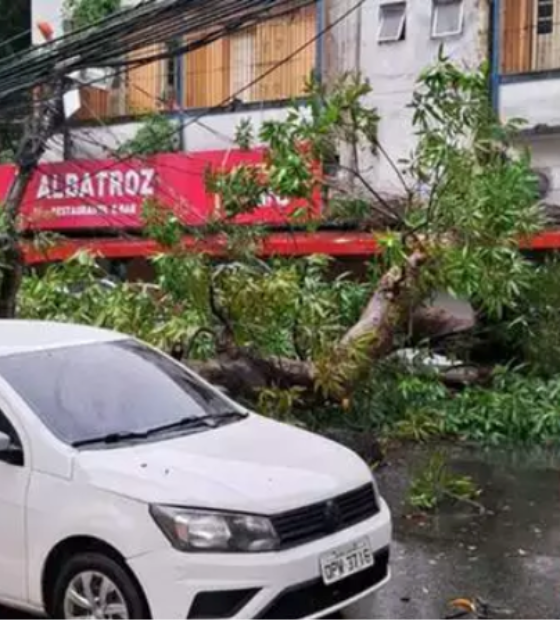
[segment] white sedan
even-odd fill
[[[21,321],[0,321],[0,603],[61,618],[294,618],[322,616],[339,610],[352,617],[369,616],[372,593],[389,579],[390,513],[366,464],[352,452],[319,436],[250,413],[169,357],[128,336],[83,326]]]

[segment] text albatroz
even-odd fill
[[[156,174],[154,168],[143,168],[136,170],[131,169],[126,171],[117,170],[93,172],[71,172],[59,174],[42,174],[39,181],[36,198],[40,200],[49,199],[53,200],[73,198],[85,198],[102,199],[108,197],[114,198],[125,197],[134,197],[143,198],[155,196],[155,188]]]

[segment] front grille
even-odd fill
[[[389,549],[385,548],[375,555],[375,564],[370,568],[354,575],[338,583],[328,586],[320,579],[299,585],[284,591],[267,607],[259,614],[258,618],[274,620],[279,619],[291,620],[308,617],[343,603],[380,583],[388,576],[389,558]]]
[[[345,529],[374,516],[379,510],[373,485],[369,484],[353,491],[346,493],[331,500],[283,513],[272,518],[272,522],[280,540],[281,549],[306,543]]]

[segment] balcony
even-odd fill
[[[203,108],[219,106],[235,96],[238,104],[279,102],[303,96],[305,85],[315,66],[316,46],[311,44],[298,54],[294,53],[316,35],[316,9],[312,6],[231,35],[183,56],[159,61],[132,69],[112,80],[110,87],[105,90],[90,87],[82,89],[82,108],[77,117],[80,121],[100,120],[107,122],[136,117],[159,111],[175,111],[179,109]],[[159,48],[142,49],[129,56],[131,60],[163,51]],[[291,59],[273,71],[274,66],[292,55]],[[244,87],[254,82],[253,86],[241,92]]]
[[[560,100],[560,0],[502,0],[501,22],[500,26],[501,56],[499,100],[502,118],[524,118],[530,128],[546,132],[550,129],[560,127],[560,108],[557,104]]]

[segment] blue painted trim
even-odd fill
[[[316,32],[318,37],[316,47],[315,72],[315,78],[318,82],[322,82],[324,69],[324,49],[325,51],[324,36],[320,35],[324,31],[325,25],[325,4],[324,0],[317,0],[316,7]]]
[[[490,82],[492,106],[496,114],[499,114],[500,97],[499,99],[500,77],[501,49],[501,0],[493,0],[491,7],[491,15],[490,19],[491,27],[491,48],[490,53],[491,65]]]
[[[177,57],[175,81],[177,90],[177,97],[179,101],[179,111],[178,115],[181,128],[184,125],[186,93],[185,68],[186,64],[186,54],[182,54]],[[185,151],[185,139],[184,130],[182,129],[179,134],[179,147],[181,151]]]
[[[184,109],[185,95],[186,94],[185,89],[186,86],[184,78],[185,72],[185,63],[186,59],[184,54],[182,54],[177,58],[176,67],[176,71],[175,80],[177,92],[177,97],[179,101],[179,106],[182,111]]]
[[[543,71],[539,71],[527,73],[512,74],[500,76],[500,81],[502,84],[513,83],[537,81],[555,79],[560,79],[560,68],[556,69],[552,69]]]

